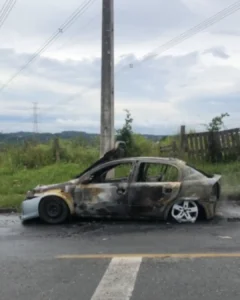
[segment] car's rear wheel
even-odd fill
[[[70,214],[69,209],[65,201],[59,197],[55,196],[47,196],[41,200],[39,207],[39,213],[40,219],[49,224],[59,224],[65,222],[68,218]]]
[[[194,201],[190,201],[185,200],[177,202],[172,206],[171,211],[171,216],[173,219],[179,223],[194,223],[197,221],[199,214],[199,208],[196,202]]]

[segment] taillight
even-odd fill
[[[210,198],[211,196],[211,200],[218,200],[220,196],[220,193],[219,186],[216,182],[212,188],[211,194]]]

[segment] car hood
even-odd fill
[[[65,181],[67,182],[53,184],[47,185],[42,185],[40,184],[36,186],[33,190],[34,193],[41,193],[49,190],[56,189],[63,189],[67,186],[69,185],[73,185],[77,183],[78,180],[76,179],[68,181]]]

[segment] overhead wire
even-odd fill
[[[6,0],[3,5],[0,11],[0,22],[3,17],[8,5],[9,5],[9,2],[13,1],[11,0]]]
[[[140,60],[134,61],[131,63],[124,66],[115,73],[117,73],[126,68],[132,67],[135,65],[140,64],[150,59],[152,59],[158,56],[164,52],[183,42],[184,40],[188,39],[193,36],[218,22],[230,15],[236,12],[240,9],[240,1],[237,1],[210,17],[206,19],[197,25],[191,28],[170,40],[163,44],[155,48],[151,51],[144,55]]]
[[[240,9],[240,0],[230,5],[208,18],[191,28],[177,36],[165,43],[155,48],[150,52],[144,55],[142,59],[129,63],[125,65],[121,68],[116,71],[115,74],[119,73],[126,68],[129,69],[129,66],[133,66],[154,58],[165,51],[179,44],[185,40],[193,36],[223,19],[232,14],[236,12]],[[57,106],[67,102],[68,103],[76,98],[77,96],[80,97],[87,93],[90,89],[100,85],[99,81],[94,83],[94,84],[90,86],[85,88],[81,93],[77,93],[74,95],[72,95],[63,100],[58,102],[51,106],[41,110],[42,111],[48,110],[49,111]]]
[[[146,61],[154,58],[165,51],[179,44],[185,40],[193,36],[223,19],[232,14],[236,12],[240,9],[240,0],[223,9],[200,23],[177,36],[165,43],[155,48],[151,51],[144,55],[140,60],[134,61],[125,65],[121,68],[114,73],[116,74],[127,68],[128,70],[130,66],[132,67],[136,65]],[[57,106],[67,102],[68,103],[73,100],[77,97],[81,97],[89,92],[89,90],[98,86],[101,82],[100,80],[92,85],[87,87],[80,93],[76,93],[70,96],[65,99],[54,104],[46,108],[42,109],[40,115],[45,111],[49,112]]]
[[[48,39],[31,57],[17,72],[12,75],[6,83],[1,86],[0,91],[1,92],[25,69],[42,53],[63,33],[82,15],[86,12],[85,11],[97,0],[87,0],[87,1],[79,6],[67,19]]]
[[[101,13],[98,13],[96,14],[86,23],[80,28],[82,29],[88,27],[89,27],[90,23],[91,25],[92,23],[100,14]],[[56,50],[60,50],[64,48],[70,41],[76,38],[77,37],[73,36],[71,37],[66,41],[62,44],[60,46],[56,47]]]
[[[2,7],[0,11],[0,30],[1,28],[7,19],[8,17],[15,5],[17,0],[6,0]]]

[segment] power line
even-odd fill
[[[115,73],[117,73],[126,68],[132,67],[137,64],[139,64],[143,62],[158,56],[160,54],[181,43],[185,40],[188,39],[193,36],[218,22],[230,15],[236,12],[240,9],[240,1],[238,1],[220,11],[212,16],[206,19],[202,22],[186,31],[170,40],[162,45],[157,47],[150,52],[145,55],[144,55],[142,59],[136,62],[136,61],[124,66]]]
[[[15,5],[17,0],[6,0],[2,7],[0,11],[0,28],[2,27],[6,20],[8,16],[12,10]]]
[[[125,69],[129,69],[129,66],[133,66],[139,64],[155,57],[167,50],[173,47],[187,39],[193,36],[207,28],[223,19],[228,16],[236,12],[240,9],[240,1],[238,1],[220,11],[212,16],[206,19],[202,22],[177,36],[160,46],[155,48],[150,52],[143,56],[142,60],[135,61],[131,63],[124,66],[115,72],[115,75]],[[69,102],[76,98],[77,96],[80,97],[87,93],[90,89],[95,87],[99,85],[101,81],[97,81],[93,85],[86,88],[80,93],[76,93],[75,95],[68,97],[62,101],[58,102],[51,106],[41,110],[42,111],[46,110],[49,112],[53,108],[66,102]]]
[[[4,83],[0,89],[0,92],[2,92],[19,74],[25,69],[42,53],[46,50],[49,45],[53,43],[54,39],[55,40],[71,26],[80,16],[84,14],[84,12],[97,0],[86,0],[85,3],[78,7],[62,25],[57,29],[55,33],[53,33],[51,37],[37,50],[27,62],[27,63],[22,66],[5,84]]]
[[[206,19],[197,25],[193,27],[179,35],[170,40],[164,44],[156,48],[152,51],[143,56],[143,58],[135,64],[140,63],[146,61],[155,57],[161,53],[173,47],[196,34],[205,29],[218,22],[224,18],[232,14],[240,9],[240,1],[238,1],[233,4],[227,7],[210,17]],[[63,102],[68,102],[72,100],[77,96],[83,96],[89,89],[94,87],[99,84],[101,83],[99,81],[98,83],[94,83],[94,85],[87,88],[80,94],[76,94],[73,96],[68,97],[65,101],[60,101]],[[135,62],[126,65],[121,68],[115,72],[115,74],[119,73],[121,71],[126,68],[127,68],[131,65],[133,66]],[[58,104],[54,104],[56,105],[50,107],[50,109],[55,107]]]
[[[74,35],[73,37],[71,37],[61,45],[57,47],[56,46],[56,50],[60,50],[64,48],[66,45],[67,44],[72,40],[76,38]],[[82,29],[88,27],[89,27],[89,26],[96,18],[97,17],[101,14],[99,13],[95,14],[97,15],[93,15],[95,16],[88,21],[88,22],[83,25],[83,27],[81,27]]]
[[[4,9],[4,8],[6,5],[8,1],[9,0],[6,0],[2,7],[0,11],[0,17],[2,13],[2,12]]]
[[[2,7],[0,11],[0,22],[3,17],[8,5],[9,5],[9,2],[13,1],[11,0],[6,0]]]

